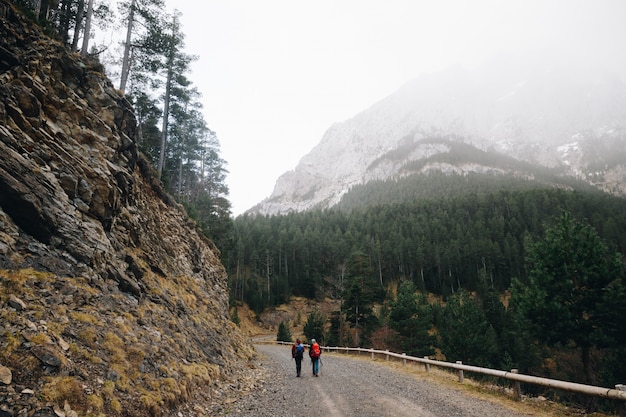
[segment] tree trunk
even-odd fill
[[[119,88],[123,94],[125,91],[127,81],[130,70],[130,60],[131,38],[134,20],[135,4],[137,0],[132,0],[131,2],[128,20],[126,36],[123,58],[120,81],[120,86]]]
[[[590,347],[586,346],[582,346],[582,360],[585,376],[586,381],[585,382],[589,385],[595,385],[595,380],[592,369],[591,362]]]
[[[41,4],[41,0],[35,0],[33,3],[34,12],[36,17],[40,18]]]
[[[267,283],[267,295],[268,305],[269,307],[270,299],[270,261],[269,250],[267,250],[266,253],[266,263]]]
[[[159,179],[161,178],[163,169],[164,167],[165,151],[167,140],[168,119],[169,115],[170,93],[171,86],[173,74],[173,51],[168,60],[168,67],[166,84],[166,88],[164,100],[164,108],[163,115],[162,132],[161,147],[159,156],[159,160],[157,170]]]
[[[88,5],[83,36],[83,41],[81,49],[81,56],[86,57],[88,53],[89,41],[91,26],[91,22],[93,11],[93,0],[89,0]]]
[[[84,4],[85,4],[84,0],[80,0],[78,4],[78,8],[77,13],[73,38],[71,49],[74,52],[76,52],[78,48],[78,43],[80,36],[80,31],[84,17],[85,12],[84,8]]]
[[[178,179],[177,194],[181,197],[182,197],[183,187],[183,153],[181,149],[181,154],[179,160],[178,175]]]
[[[140,146],[142,141],[142,136],[143,130],[142,128],[143,124],[143,120],[142,115],[140,111],[136,112],[137,121],[136,138],[135,138],[137,146]]]
[[[71,12],[71,0],[63,0],[60,5],[60,14],[58,31],[61,37],[61,42],[65,45],[67,45],[69,37],[70,16]]]

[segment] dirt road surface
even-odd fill
[[[313,377],[308,357],[303,362],[303,377],[296,377],[295,363],[290,356],[290,346],[254,345],[259,353],[258,367],[263,374],[263,387],[243,396],[220,411],[219,415],[252,416],[299,416],[316,417],[320,416],[343,417],[393,416],[430,417],[521,417],[535,414],[521,414],[503,406],[470,396],[452,387],[446,387],[389,367],[378,361],[362,360],[339,354],[323,354],[319,377]]]

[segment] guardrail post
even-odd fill
[[[371,353],[371,359],[374,359],[374,349],[372,348],[370,349]]]
[[[386,353],[386,361],[389,361],[389,351],[387,348]]]
[[[514,398],[517,400],[521,400],[521,385],[519,381],[514,381],[513,384],[513,388]],[[512,368],[511,373],[516,374],[518,373],[518,369],[513,369]]]
[[[428,363],[424,363],[425,369],[425,370],[428,374],[430,371],[430,364]],[[424,356],[424,359],[429,359],[429,357],[428,356]]]
[[[621,391],[626,391],[626,385],[622,384],[616,384],[615,387],[616,390]],[[623,402],[621,405],[621,411],[620,409],[621,414],[619,415],[625,415],[626,417],[626,402]]]
[[[459,379],[459,383],[463,383],[464,381],[464,374],[462,369],[459,369],[458,373]],[[462,364],[462,361],[456,361],[456,364]]]
[[[406,353],[402,353],[403,357],[403,366],[406,366]]]

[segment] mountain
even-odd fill
[[[211,406],[250,386],[247,363],[254,353],[239,329],[229,318],[227,277],[216,247],[199,230],[181,207],[166,193],[134,143],[137,126],[132,107],[105,76],[99,63],[69,52],[63,45],[49,38],[10,1],[0,0],[0,227],[0,416],[108,415],[211,415]]]
[[[459,67],[420,76],[379,102],[348,120],[332,125],[315,148],[301,159],[295,169],[280,176],[271,195],[248,211],[252,213],[273,214],[335,206],[352,187],[374,181],[409,175],[406,166],[419,161],[426,162],[434,156],[450,152],[451,147],[440,142],[440,138],[448,138],[483,151],[500,154],[541,167],[558,168],[565,175],[580,179],[605,191],[626,196],[626,85],[616,77],[591,65],[578,63],[552,62],[549,57],[535,63],[503,54],[474,70],[466,70]],[[461,172],[507,171],[505,167],[494,168],[488,159],[477,165],[460,157],[454,164],[423,164],[419,172],[435,170]]]

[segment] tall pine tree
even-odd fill
[[[611,295],[623,292],[623,264],[620,257],[609,249],[591,226],[573,219],[569,213],[563,213],[555,225],[547,229],[543,238],[533,242],[528,242],[528,259],[530,266],[529,282],[525,284],[517,281],[513,289],[514,301],[533,327],[536,335],[540,341],[548,345],[558,345],[562,347],[572,344],[580,351],[582,365],[585,373],[586,383],[593,385],[596,381],[591,362],[591,349],[595,346],[611,344],[611,338],[605,329],[623,328],[623,317],[619,318],[606,313],[606,303],[615,304],[615,297]]]

